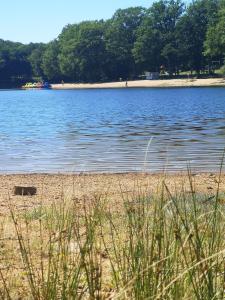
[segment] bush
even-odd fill
[[[220,72],[225,78],[225,65],[221,67]]]

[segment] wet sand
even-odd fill
[[[125,198],[134,197],[135,193],[153,194],[161,189],[163,179],[171,192],[178,191],[184,188],[187,193],[191,193],[190,183],[187,174],[173,174],[169,175],[155,174],[131,173],[126,174],[83,174],[77,175],[51,174],[35,174],[13,175],[0,175],[0,216],[3,216],[8,209],[9,204],[15,205],[16,209],[31,209],[42,204],[47,205],[53,202],[59,202],[68,198],[76,201],[81,202],[87,199],[107,198],[112,204],[119,203]],[[212,173],[203,173],[201,174],[192,174],[191,178],[195,187],[196,192],[211,196],[215,195],[218,185],[218,181],[219,175]],[[15,185],[24,186],[33,186],[37,188],[37,194],[34,196],[17,196],[13,195],[13,189]],[[220,191],[225,193],[225,174],[221,176]]]
[[[209,79],[181,79],[159,80],[144,80],[132,81],[128,81],[127,88],[157,88],[180,87],[225,87],[225,78],[211,78]],[[96,89],[119,88],[126,88],[126,82],[111,82],[109,83],[98,83],[92,84],[72,83],[56,84],[52,84],[52,89]]]

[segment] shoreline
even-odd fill
[[[0,172],[0,178],[10,176],[8,177],[17,176],[63,176],[67,177],[72,176],[76,177],[83,176],[83,177],[90,176],[92,177],[97,176],[143,176],[141,175],[148,176],[170,176],[168,177],[177,176],[185,176],[189,175],[187,170],[164,171],[146,171],[142,170],[144,171],[129,171],[113,172],[107,171],[103,172],[81,171],[76,172],[66,171],[61,171],[55,172],[49,171],[35,172],[25,172],[27,171],[21,172],[10,172],[4,171],[6,172]],[[199,171],[195,171],[194,169],[189,173],[194,176],[197,175],[206,175],[210,174],[219,175],[220,171],[211,170],[205,171],[206,170]],[[222,175],[224,174],[225,177],[225,171],[223,172],[222,170]]]
[[[197,193],[209,195],[209,197],[216,194],[218,183],[219,174],[214,172],[196,173],[191,174],[189,178],[187,173],[167,174],[133,173],[111,174],[108,173],[104,174],[16,174],[12,175],[6,174],[0,174],[0,205],[2,208],[1,215],[7,214],[9,200],[18,210],[23,209],[25,204],[27,208],[37,207],[41,204],[48,205],[55,202],[61,203],[63,196],[67,199],[77,199],[82,202],[86,199],[91,199],[103,197],[107,198],[112,203],[121,202],[123,197],[129,197],[139,191],[149,194],[153,194],[158,190],[162,188],[162,183],[165,181],[167,185],[172,192],[176,192],[184,188],[188,193],[191,192],[190,188],[190,177],[193,183]],[[37,194],[33,196],[15,196],[13,192],[15,186],[31,186],[37,188]],[[225,193],[225,173],[222,173],[220,183],[220,191]]]
[[[56,90],[79,89],[108,89],[131,88],[183,88],[194,87],[198,88],[203,87],[225,87],[225,78],[208,78],[206,79],[177,79],[155,80],[145,80],[127,81],[127,87],[125,81],[120,82],[100,83],[73,83],[55,84],[51,84],[52,89]]]

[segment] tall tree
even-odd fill
[[[133,52],[136,63],[139,65],[140,69],[145,70],[158,71],[161,64],[166,65],[167,70],[171,73],[177,68],[178,58],[177,48],[175,36],[175,32],[177,23],[181,17],[184,9],[184,5],[181,0],[161,0],[154,3],[148,12],[138,31],[137,41],[134,45],[134,49]]]
[[[206,37],[206,33],[209,26],[214,23],[214,22],[217,17],[218,8],[220,0],[196,0],[189,6],[185,15],[181,19],[177,27],[177,35],[178,47],[179,51],[183,65],[183,67],[189,70],[194,70],[199,74],[202,68],[203,70],[206,63],[203,55],[204,47],[204,42]]]
[[[62,79],[62,75],[60,71],[58,58],[59,52],[59,47],[58,42],[56,39],[48,44],[42,56],[42,61],[41,65],[44,75],[46,76],[48,80],[52,81],[56,81],[56,82]]]
[[[139,72],[150,70],[148,71],[159,71],[161,63],[161,51],[163,47],[162,39],[161,34],[153,25],[153,21],[150,17],[146,17],[142,24],[138,30],[137,35],[137,41],[135,42],[133,50],[132,49],[134,59],[137,66]]]
[[[135,74],[135,62],[132,53],[133,46],[136,40],[136,36],[137,30],[141,23],[145,15],[146,11],[143,7],[134,7],[126,9],[119,9],[107,23],[106,32],[106,47],[108,55],[108,62],[110,75],[108,76],[114,79],[122,78],[125,79],[131,77]]]
[[[93,82],[94,81],[100,81],[105,79],[104,68],[106,54],[104,36],[104,21],[89,21],[87,22],[83,22],[79,24],[71,25],[67,26],[63,31],[59,38],[60,49],[59,60],[60,69],[64,75],[69,76],[74,80],[81,80]]]
[[[206,39],[204,46],[205,46],[205,50],[204,54],[211,59],[218,59],[222,62],[225,58],[225,0],[221,1],[221,5],[216,22],[210,25],[207,32]]]
[[[31,76],[31,69],[30,64],[27,57],[29,51],[27,51],[27,46],[24,45],[20,43],[15,43],[13,42],[0,40],[0,81],[3,82],[8,82],[12,79],[18,78],[29,77]]]
[[[38,77],[42,78],[44,75],[42,67],[42,61],[44,50],[45,52],[46,45],[42,43],[38,44],[36,46],[29,56],[29,60],[32,68],[32,73],[34,77]]]

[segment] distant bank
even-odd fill
[[[99,83],[72,83],[56,84],[52,84],[52,89],[96,89],[103,88],[101,89],[112,88],[157,88],[180,87],[225,87],[225,78],[211,78],[209,79],[181,79],[159,80],[148,80],[128,81],[126,85],[126,81],[121,82]]]

